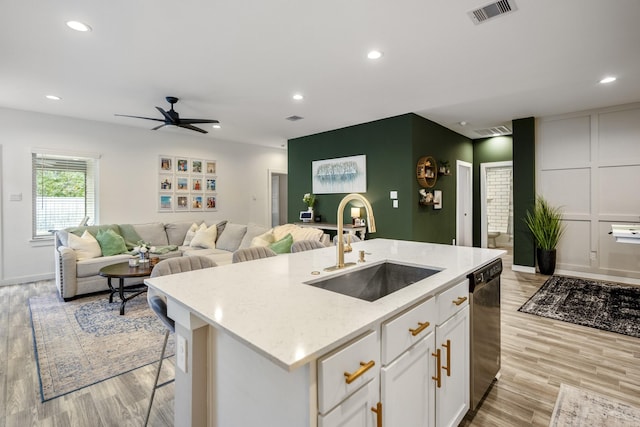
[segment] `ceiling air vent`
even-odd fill
[[[286,120],[292,121],[293,122],[298,121],[303,119],[303,117],[295,115],[291,115],[293,116],[286,117]]]
[[[483,137],[488,137],[497,136],[508,135],[512,134],[512,130],[505,126],[496,126],[496,127],[474,130],[478,134]]]
[[[475,10],[469,11],[468,14],[472,20],[475,24],[479,24],[492,18],[512,12],[517,10],[515,3],[511,0],[502,0],[485,5]]]

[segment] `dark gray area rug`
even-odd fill
[[[551,276],[539,289],[518,311],[540,316],[640,338],[640,286],[624,285],[615,283],[560,276]]]
[[[148,306],[145,295],[138,296],[127,303],[125,316],[119,315],[120,302],[108,303],[108,295],[91,296],[65,302],[56,295],[30,297],[29,302],[42,401],[46,401],[127,372],[159,360],[165,329],[162,323]],[[167,357],[174,354],[174,341],[172,333],[167,350]]]

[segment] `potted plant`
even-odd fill
[[[532,212],[527,211],[526,216],[524,220],[532,234],[536,245],[536,254],[540,273],[547,275],[552,275],[555,269],[556,259],[556,247],[563,233],[565,228],[562,222],[562,214],[559,208],[551,206],[544,198],[538,195],[536,198]]]

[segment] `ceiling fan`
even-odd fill
[[[156,130],[166,126],[175,126],[207,134],[209,132],[192,125],[202,123],[219,123],[219,120],[207,119],[186,119],[180,118],[178,113],[174,109],[174,104],[178,102],[179,98],[171,96],[168,96],[164,99],[172,105],[169,111],[168,111],[156,106],[156,108],[164,117],[163,119],[146,117],[127,115],[119,114],[115,114],[115,116],[137,118],[162,122],[162,124],[152,129],[152,130]]]

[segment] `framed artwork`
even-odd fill
[[[173,173],[173,158],[171,157],[161,155],[159,158],[159,170],[160,172],[169,173]]]
[[[203,197],[200,193],[196,195],[192,194],[191,197],[191,210],[194,211],[198,211],[203,209]]]
[[[188,192],[189,190],[189,178],[187,177],[177,177],[176,180],[176,191],[181,191]]]
[[[434,203],[433,208],[434,210],[442,209],[442,191],[440,190],[434,190],[433,203]]]
[[[189,210],[189,196],[185,195],[181,195],[183,196],[176,196],[176,200],[175,209],[177,211],[185,211]]]
[[[191,178],[191,190],[194,191],[203,191],[203,181],[201,177]]]
[[[206,160],[205,163],[205,170],[204,172],[209,175],[216,175],[216,171],[217,167],[216,162],[215,160]]]
[[[206,184],[205,191],[210,192],[216,191],[216,178],[206,178]]]
[[[203,173],[203,164],[202,160],[196,160],[192,159],[191,162],[191,168],[190,172],[194,174],[199,174]]]
[[[164,192],[169,192],[173,191],[173,175],[171,174],[160,174],[159,177],[159,191]]]
[[[158,207],[159,211],[172,211],[173,209],[173,195],[169,194],[160,194],[158,199],[159,203]]]
[[[185,158],[177,158],[176,161],[176,172],[179,173],[184,174],[189,173],[189,160]]]
[[[366,155],[354,156],[316,161],[312,161],[312,193],[317,194],[356,193],[361,193],[366,192]]]
[[[210,211],[216,210],[217,201],[216,200],[216,196],[212,195],[208,195],[206,196],[205,197],[205,210]]]

